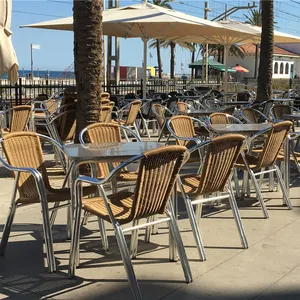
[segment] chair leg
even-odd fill
[[[276,174],[277,177],[283,194],[283,198],[285,203],[289,209],[292,209],[293,207],[291,201],[284,183],[284,181],[281,174],[279,169],[278,166],[274,165],[275,170]]]
[[[80,229],[81,211],[81,207],[77,207],[75,211],[75,217],[73,226],[74,226],[72,233],[71,244],[70,253],[69,264],[68,277],[72,278],[75,274],[75,270],[78,263],[79,241],[80,243]]]
[[[43,220],[43,229],[47,256],[48,268],[49,272],[53,272],[56,271],[56,267],[54,254],[53,245],[53,241],[49,215],[48,204],[46,201],[46,197],[41,198],[41,208]]]
[[[124,136],[127,142],[129,142],[129,140],[126,130],[122,129]]]
[[[105,221],[102,219],[98,217],[98,222],[100,234],[101,236],[102,246],[104,250],[104,251],[108,251],[109,249],[107,234],[106,235]]]
[[[202,207],[203,207],[202,203],[198,204],[196,206],[196,218],[198,226],[199,226],[199,224],[202,214]]]
[[[0,256],[4,256],[5,254],[6,249],[11,229],[15,214],[17,206],[17,205],[15,201],[13,201],[9,209],[9,214],[7,218],[6,222],[0,243]]]
[[[272,172],[270,173],[269,174],[269,192],[275,191],[274,190],[274,173]]]
[[[51,229],[54,224],[57,216],[58,211],[57,207],[58,207],[60,203],[58,200],[56,203],[55,201],[53,208],[55,209],[53,210],[52,210],[50,218],[50,223]]]
[[[264,176],[264,174],[260,174],[259,181],[259,187],[262,188]],[[262,168],[261,171],[265,171],[265,168]]]
[[[149,226],[145,228],[145,235],[144,240],[147,244],[148,243],[150,242],[150,238],[152,229],[152,226]],[[150,222],[154,221],[153,220],[153,216],[151,216],[147,218],[147,223]]]
[[[233,214],[240,236],[242,245],[244,249],[246,249],[248,248],[248,244],[243,224],[241,218],[236,201],[234,194],[234,193],[230,184],[230,181],[229,184],[228,192],[230,196],[229,199],[229,201]]]
[[[130,244],[131,252],[131,258],[134,259],[136,258],[138,249],[138,229],[134,230],[133,230],[131,234],[131,246]],[[133,226],[137,226],[139,224],[139,220],[134,220],[133,222]]]
[[[84,214],[82,220],[82,225],[87,225],[88,218],[90,214],[86,211],[84,211]]]
[[[124,235],[122,231],[122,230],[118,224],[115,224],[115,231],[118,244],[119,248],[122,258],[127,275],[128,280],[133,294],[133,298],[136,300],[142,300],[142,298],[138,284],[136,278],[130,258],[130,256],[126,243]]]
[[[136,122],[134,122],[134,125],[133,123],[135,131],[138,137],[141,138],[138,128],[136,124]]]
[[[178,252],[183,270],[186,282],[189,283],[193,281],[192,275],[184,246],[182,240],[175,216],[172,210],[166,210],[167,215],[170,217],[169,226],[177,246]]]
[[[152,235],[158,234],[158,224],[156,224],[152,226]],[[153,221],[157,221],[158,219],[158,215],[154,215],[153,217]]]
[[[236,195],[239,199],[241,195],[240,190],[238,178],[238,172],[237,168],[234,168],[233,172],[233,176],[235,187]]]
[[[253,183],[257,196],[259,201],[265,218],[269,218],[269,214],[268,213],[267,208],[263,199],[263,197],[258,183],[254,173],[253,171],[249,169],[249,173]]]
[[[193,233],[196,244],[199,254],[200,260],[202,261],[206,260],[206,257],[202,240],[197,222],[194,210],[190,199],[187,198],[185,194],[182,193],[186,207]]]

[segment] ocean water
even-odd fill
[[[74,72],[67,71],[69,72],[61,71],[57,71],[39,70],[40,71],[35,70],[33,73],[33,77],[47,78],[48,74],[49,76],[49,78],[56,79],[74,79],[75,77],[75,76]],[[30,70],[19,70],[19,76],[22,77],[28,77],[31,72]],[[2,75],[2,79],[7,79],[7,74]]]

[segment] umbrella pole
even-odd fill
[[[224,46],[225,62],[225,71],[224,88],[224,98],[225,102],[227,100],[228,86],[228,70],[229,60],[228,62],[229,58],[229,51],[230,45],[226,45]]]
[[[147,46],[148,40],[147,38],[143,38],[144,48],[143,66],[143,99],[146,99],[147,97],[147,90],[146,92],[147,86]]]

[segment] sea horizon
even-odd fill
[[[57,79],[75,79],[75,75],[74,72],[70,71],[59,71],[39,70],[34,70],[33,73],[33,77],[38,78],[43,78],[48,79],[46,78]],[[31,70],[19,69],[18,74],[19,72],[19,77],[30,78]],[[8,77],[7,73],[5,73],[2,77],[1,79],[7,79]]]

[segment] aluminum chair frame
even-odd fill
[[[234,121],[234,122],[239,124],[243,124],[239,119],[229,114],[220,112],[214,112],[216,113],[212,113],[209,117],[209,123],[212,124],[217,124],[217,123],[212,122],[211,119],[212,116],[216,114],[218,114],[222,115],[227,118],[228,118],[229,121]],[[220,124],[222,123],[218,123],[219,124]]]
[[[132,102],[127,104],[117,111],[112,111],[113,114],[117,114],[116,115],[118,119],[122,119],[122,117],[123,113],[127,111],[128,113],[130,110],[130,108],[132,104]],[[133,123],[133,125],[124,125],[127,127],[134,129],[136,133],[139,137],[140,138],[139,130],[135,120]],[[126,140],[129,141],[128,136],[126,132],[127,131],[122,130]],[[142,101],[138,99],[134,100],[137,101],[137,100],[141,102],[140,106],[142,105]],[[140,112],[140,107],[139,110]],[[120,123],[119,125],[121,125]],[[118,120],[117,121],[118,123]]]
[[[74,228],[72,234],[70,258],[68,275],[72,278],[75,274],[75,270],[79,263],[79,247],[81,208],[82,204],[81,186],[82,182],[98,186],[99,191],[105,203],[105,206],[114,229],[120,252],[124,265],[129,283],[133,294],[133,298],[137,300],[142,300],[142,298],[130,258],[130,256],[124,235],[125,232],[132,231],[136,233],[138,229],[151,226],[165,222],[169,222],[170,229],[176,242],[185,278],[187,283],[192,282],[192,276],[188,261],[180,234],[175,215],[173,209],[171,201],[169,201],[169,208],[166,209],[167,218],[165,218],[139,225],[137,221],[132,227],[123,229],[119,223],[115,220],[113,213],[110,207],[110,202],[105,192],[103,185],[112,180],[120,170],[132,163],[141,160],[144,156],[144,154],[140,154],[122,163],[111,172],[108,177],[102,180],[99,180],[85,176],[81,176],[76,180],[75,187],[76,210],[75,213]],[[132,242],[137,244],[137,234],[132,234]]]
[[[262,118],[263,120],[271,123],[273,121],[264,114],[260,111],[250,107],[245,107],[247,108],[242,109],[239,114],[241,118],[245,120],[246,122],[250,124],[255,124],[245,116],[244,111],[244,110],[248,109],[247,110],[251,109],[254,113],[255,114],[259,115],[259,118]],[[257,121],[256,123],[258,123]]]
[[[278,107],[288,107],[290,110],[292,114],[295,110],[295,112],[300,113],[300,109],[297,108],[293,106],[282,104],[273,104],[271,108],[270,109],[270,114],[273,120],[273,122],[280,122],[283,120],[281,119],[276,117],[274,111],[274,106],[275,108]]]
[[[167,128],[167,120],[168,120],[165,114],[167,111],[172,117],[174,114],[174,113],[166,107],[164,105],[160,104],[156,104],[154,105],[158,105],[164,110],[164,117],[163,117],[157,113],[157,112],[154,108],[154,106],[151,107],[153,113],[157,119],[157,122],[160,128],[160,130],[158,138],[158,143],[161,140],[165,132],[167,131],[168,135],[167,137],[166,144],[168,143],[170,137],[170,133]],[[159,121],[158,121],[159,119],[163,121],[161,126]]]
[[[276,158],[268,167],[270,168],[266,171],[264,166],[259,172],[255,172],[254,173],[255,169],[251,169],[247,160],[245,153],[241,152],[242,158],[247,171],[253,183],[255,191],[262,209],[263,214],[265,219],[269,218],[269,216],[266,205],[263,198],[259,183],[256,178],[256,177],[261,175],[271,173],[269,174],[275,173],[279,183],[281,190],[283,194],[283,200],[285,205],[291,210],[293,207],[291,202],[281,173],[279,168],[276,164]],[[272,127],[261,131],[251,137],[248,141],[249,144],[253,143],[259,136],[268,132],[269,132],[267,139],[272,133]],[[249,147],[249,153],[251,153],[251,147]],[[288,139],[288,136],[284,137]]]
[[[49,211],[57,211],[57,209],[66,207],[66,205],[58,206],[57,205],[49,209],[47,199],[46,189],[44,183],[41,173],[37,170],[33,168],[18,167],[14,167],[10,165],[0,156],[0,161],[4,166],[7,169],[13,172],[16,172],[12,195],[11,199],[11,203],[9,208],[9,212],[3,232],[2,237],[0,243],[0,255],[2,256],[5,254],[12,225],[16,211],[19,206],[16,200],[17,194],[19,177],[21,172],[30,173],[33,177],[36,184],[37,189],[40,200],[42,216],[43,218],[43,230],[45,242],[46,250],[47,263],[49,272],[53,272],[56,271],[56,267],[53,246],[53,241],[51,229],[51,223],[49,215]],[[44,135],[36,134],[41,138],[51,143],[56,147],[62,152],[64,153],[64,150],[62,146],[54,140]],[[0,143],[2,143],[3,139],[0,139]],[[22,204],[21,207],[26,205]]]
[[[181,179],[180,175],[178,179],[178,183],[185,205],[186,209],[188,213],[189,219],[194,237],[199,255],[201,261],[206,261],[206,256],[203,243],[198,224],[201,214],[202,208],[202,204],[227,199],[229,199],[229,203],[232,211],[240,237],[243,248],[246,249],[248,248],[248,244],[244,228],[239,212],[238,207],[230,181],[231,175],[229,175],[226,188],[227,195],[220,195],[217,192],[216,196],[212,196],[207,198],[202,197],[206,195],[201,195],[193,200],[185,193]],[[190,149],[190,154],[194,151],[199,151],[203,148],[208,147],[213,141],[209,140],[196,145]],[[196,212],[194,211],[193,206],[196,206]]]

